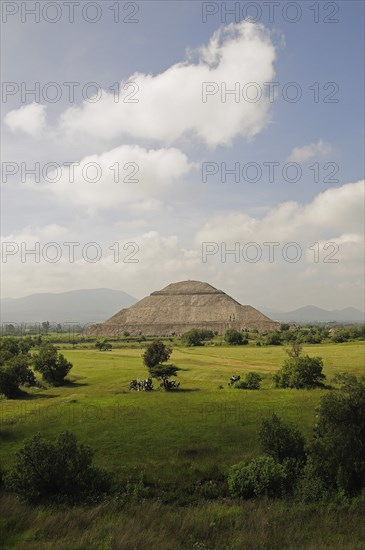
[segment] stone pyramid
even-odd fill
[[[242,305],[225,293],[204,282],[189,280],[170,284],[161,290],[152,293],[127,309],[123,309],[102,324],[95,325],[89,329],[89,333],[101,336],[116,336],[126,331],[132,335],[159,336],[179,335],[193,328],[213,330],[222,335],[229,328],[234,328],[238,330],[249,329],[256,329],[260,332],[274,330],[279,327],[279,323],[273,321],[251,306],[247,305]]]

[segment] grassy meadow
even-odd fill
[[[207,346],[195,348],[174,347],[170,362],[179,367],[180,392],[163,392],[154,380],[154,392],[132,392],[128,390],[129,382],[136,377],[147,378],[147,372],[141,360],[142,348],[124,348],[103,352],[93,349],[73,349],[57,344],[67,358],[73,363],[68,386],[43,389],[27,389],[28,396],[22,399],[1,401],[1,463],[5,469],[11,466],[15,452],[22,446],[24,439],[38,433],[51,438],[65,429],[74,432],[80,441],[95,448],[95,463],[115,473],[120,482],[128,482],[138,488],[143,477],[142,502],[118,509],[109,502],[89,508],[47,510],[21,504],[11,495],[2,496],[4,548],[90,548],[165,549],[186,548],[364,548],[365,530],[356,513],[281,502],[258,501],[239,504],[229,499],[224,480],[226,470],[232,464],[259,454],[258,431],[261,420],[274,412],[298,425],[306,437],[310,438],[319,400],[327,390],[280,390],[273,387],[271,376],[283,363],[285,354],[283,346]],[[302,346],[305,354],[322,357],[328,385],[336,373],[344,371],[358,375],[364,375],[364,342]],[[263,376],[262,388],[257,391],[230,389],[227,384],[232,374],[241,374],[254,370]]]

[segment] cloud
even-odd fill
[[[61,202],[69,205],[80,206],[93,210],[98,210],[118,207],[125,204],[131,204],[136,209],[142,211],[151,211],[158,210],[162,204],[160,198],[173,192],[178,182],[193,169],[194,165],[188,161],[187,156],[176,148],[160,149],[147,149],[137,146],[124,145],[98,155],[90,155],[69,166],[63,166],[49,171],[45,176],[45,180],[40,184],[33,183],[29,180],[23,185],[42,191],[50,192]]]
[[[332,149],[330,144],[321,139],[316,143],[314,143],[300,147],[294,148],[288,158],[288,162],[292,162],[303,163],[316,157],[322,157],[328,155]]]
[[[51,226],[24,229],[19,236],[13,235],[6,240],[21,241],[33,239],[44,242],[58,240],[63,250],[62,258],[56,263],[46,262],[44,254],[40,263],[35,263],[31,255],[23,264],[18,254],[2,265],[4,281],[8,295],[15,295],[39,292],[104,287],[121,289],[140,298],[152,291],[161,288],[170,282],[188,279],[204,280],[227,292],[242,303],[287,310],[312,303],[330,309],[352,306],[362,308],[364,287],[363,274],[364,250],[363,221],[364,180],[325,191],[307,204],[288,202],[272,207],[262,218],[249,216],[239,212],[213,216],[196,231],[195,236],[183,238],[179,229],[167,231],[147,230],[137,224],[128,235],[127,240],[138,244],[137,263],[125,263],[126,254],[132,251],[123,249],[126,239],[120,238],[125,229],[117,224],[110,226],[111,241],[99,242],[103,252],[99,262],[89,263],[81,255],[82,246],[89,241],[88,228],[69,229],[66,234],[63,227]],[[236,264],[232,255],[223,263],[220,254],[210,257],[206,263],[202,261],[202,242],[226,243],[228,249],[232,249],[237,241],[242,246],[250,241],[262,245],[263,257],[256,264],[241,260]],[[283,245],[293,240],[302,247],[303,256],[297,264],[284,261],[282,255]],[[62,242],[79,241],[76,261],[71,265]],[[278,241],[280,246],[275,249],[275,262],[269,262],[267,249],[262,243]],[[119,243],[120,257],[116,264],[114,253],[116,241]],[[170,228],[174,228],[174,212],[168,212],[171,221]],[[315,262],[315,253],[318,247],[319,259]],[[334,249],[331,242],[337,245]]]
[[[14,110],[10,111],[5,115],[4,120],[5,123],[12,132],[20,131],[34,138],[42,137],[45,131],[46,125],[46,106],[33,102],[33,103],[26,105]]]
[[[85,101],[81,106],[68,108],[60,117],[59,132],[70,139],[94,138],[105,142],[123,136],[139,139],[152,140],[170,145],[186,135],[193,135],[209,146],[228,145],[238,135],[250,140],[261,131],[269,121],[269,104],[264,83],[272,81],[274,74],[275,48],[268,33],[263,26],[243,21],[238,24],[231,24],[221,28],[214,33],[209,42],[197,52],[198,59],[194,63],[190,56],[157,75],[136,73],[121,83],[122,93],[116,103],[114,93],[104,91],[99,101],[92,103]],[[226,102],[222,101],[221,92],[224,85],[229,91],[237,84],[240,95],[237,103],[233,94],[226,95]],[[213,83],[214,94],[208,96],[206,102],[202,101],[202,83]],[[257,88],[245,89],[242,96],[243,85],[254,82]],[[252,102],[257,90],[261,90],[263,96]]]
[[[261,218],[252,217],[237,211],[231,213],[215,216],[200,229],[196,236],[196,242],[245,242],[254,241],[258,242],[271,241],[278,241],[283,242],[300,240],[302,242],[315,241],[328,237],[338,237],[346,233],[362,235],[364,224],[364,180],[358,182],[346,184],[337,188],[332,188],[318,194],[310,204],[302,205],[294,201],[288,201],[273,207]]]

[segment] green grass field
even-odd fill
[[[208,346],[197,348],[174,348],[170,361],[181,368],[179,377],[181,392],[129,392],[128,387],[132,378],[148,376],[141,358],[142,349],[116,349],[106,353],[91,349],[64,349],[63,353],[74,365],[69,377],[72,382],[65,387],[28,390],[28,397],[20,400],[1,400],[1,462],[4,468],[11,466],[15,452],[26,438],[38,432],[49,438],[66,429],[75,433],[79,440],[94,447],[96,463],[115,473],[120,480],[137,479],[142,473],[152,499],[129,511],[113,512],[104,505],[91,510],[79,510],[80,523],[75,529],[75,537],[71,545],[65,524],[72,525],[72,511],[47,512],[28,509],[9,496],[4,497],[7,509],[4,532],[8,532],[8,548],[277,548],[361,548],[365,546],[365,530],[359,523],[356,536],[350,535],[353,522],[332,514],[323,517],[323,529],[327,529],[327,537],[318,535],[321,531],[319,517],[308,509],[292,510],[288,504],[263,502],[238,504],[217,501],[206,502],[215,497],[216,486],[224,485],[224,473],[231,464],[259,454],[258,431],[261,420],[274,412],[298,424],[306,437],[310,437],[319,400],[327,390],[279,390],[272,387],[271,374],[280,367],[285,357],[284,349],[278,346],[262,347],[245,346],[239,347]],[[344,371],[359,375],[364,375],[364,342],[309,345],[303,347],[304,354],[323,357],[328,384],[336,373]],[[263,376],[262,390],[254,391],[228,389],[229,376],[251,370],[258,372]],[[168,523],[177,522],[179,528],[194,535],[187,543],[182,534],[172,534],[161,525],[153,526],[153,508]],[[124,532],[125,542],[119,543],[122,523],[136,529],[136,516],[149,534],[146,539],[129,537]],[[297,528],[297,542],[291,546],[290,528],[286,534],[277,527],[290,513]],[[94,527],[89,538],[80,527],[92,513],[96,522],[100,522],[100,532]],[[312,533],[317,532],[317,539],[311,537],[302,523],[304,518],[313,526]],[[42,519],[59,526],[62,531],[42,528]],[[254,516],[261,510],[269,525],[265,527]],[[209,523],[220,526],[227,536],[220,535],[215,527],[208,530]],[[153,546],[147,544],[155,535],[157,543]],[[191,486],[199,488],[191,495]],[[21,523],[16,516],[24,517]],[[272,543],[269,535],[273,529]],[[39,538],[34,542],[35,532]]]

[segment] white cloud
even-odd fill
[[[255,218],[239,212],[215,216],[200,229],[196,237],[196,242],[247,242],[252,241],[261,242],[274,240],[283,242],[300,240],[306,242],[313,239],[317,241],[327,236],[339,236],[346,233],[362,234],[364,225],[364,180],[356,183],[346,184],[340,187],[328,189],[315,197],[311,203],[303,205],[293,201],[285,202],[272,208],[261,218]]]
[[[10,111],[5,115],[4,120],[5,123],[12,132],[20,131],[34,138],[38,138],[43,136],[46,126],[46,106],[44,105],[33,102],[33,103],[26,105],[14,110]]]
[[[175,184],[191,171],[194,165],[189,162],[187,156],[175,148],[150,150],[137,146],[124,145],[98,155],[91,155],[70,166],[63,166],[46,174],[46,180],[41,184],[33,184],[34,189],[45,190],[55,195],[61,202],[78,206],[93,210],[116,208],[124,204],[132,204],[134,209],[141,211],[151,211],[158,210],[162,204],[160,198],[173,191]],[[25,185],[29,188],[30,184],[29,179]]]
[[[230,294],[242,303],[288,310],[311,303],[330,309],[352,306],[363,308],[363,265],[364,259],[363,208],[364,181],[345,185],[319,194],[311,203],[305,205],[289,202],[274,207],[261,218],[248,216],[239,212],[225,216],[214,216],[196,232],[195,238],[182,238],[178,229],[165,234],[136,225],[132,234],[128,233],[128,241],[138,243],[137,263],[122,262],[129,251],[124,251],[122,236],[124,228],[117,225],[109,227],[113,242],[99,242],[103,252],[101,260],[90,264],[81,257],[82,245],[90,240],[87,227],[79,231],[70,229],[65,235],[63,227],[25,228],[18,237],[14,235],[6,240],[23,241],[32,238],[55,241],[57,236],[60,244],[66,241],[80,241],[76,262],[70,265],[64,245],[62,259],[55,264],[44,260],[37,264],[31,256],[25,263],[21,263],[19,255],[10,258],[8,263],[2,265],[4,282],[8,295],[15,295],[39,292],[101,287],[118,288],[138,297],[142,297],[152,291],[161,288],[170,282],[187,279],[205,280]],[[202,263],[201,246],[203,241],[226,243],[228,248],[233,248],[236,241],[242,245],[250,241],[258,243],[278,241],[280,245],[275,251],[275,262],[268,262],[267,248],[263,247],[263,259],[255,264],[243,261],[236,263],[231,255],[224,264],[219,253]],[[283,244],[294,240],[302,247],[303,255],[298,263],[285,262],[282,258]],[[111,245],[120,242],[121,260],[116,264]],[[314,262],[314,251],[309,249],[317,241],[320,252],[319,262]],[[331,242],[337,243],[338,250],[324,247]],[[174,228],[174,212],[170,212],[170,227]],[[337,263],[328,262],[327,259],[339,259]]]
[[[139,88],[133,99],[138,103],[125,103],[125,96],[134,91],[133,86],[121,95],[119,102],[115,102],[114,94],[104,91],[100,100],[94,103],[83,102],[82,106],[67,109],[60,117],[60,133],[70,139],[82,139],[86,136],[106,142],[121,136],[128,136],[137,139],[147,139],[170,144],[175,142],[186,134],[193,134],[209,146],[228,145],[237,135],[250,139],[261,131],[269,121],[269,104],[264,83],[272,80],[274,76],[275,49],[270,36],[263,26],[245,22],[224,26],[214,33],[208,44],[199,50],[197,63],[185,60],[172,66],[162,73],[156,75],[136,73],[127,80]],[[221,98],[222,83],[230,90],[239,82],[241,93],[243,85],[252,82],[262,89],[262,98],[255,102],[247,101],[241,95],[238,103],[232,95],[227,96],[225,104]],[[207,97],[207,102],[202,102],[202,84],[211,81],[220,89],[216,94]],[[248,99],[255,96],[254,88],[247,90]]]
[[[287,160],[290,162],[304,163],[316,157],[322,157],[328,155],[332,149],[330,144],[321,139],[316,143],[314,143],[299,147],[294,148]]]

